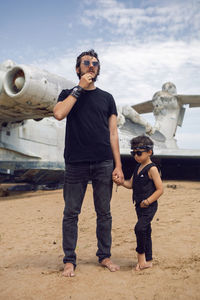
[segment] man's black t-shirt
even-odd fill
[[[67,117],[64,155],[66,163],[84,162],[101,161],[111,159],[113,158],[110,142],[110,136],[108,120],[111,115],[113,114],[117,115],[117,111],[114,99],[111,94],[100,89],[97,88],[93,90],[85,91],[79,98],[71,110]],[[66,99],[72,90],[62,90],[58,98],[58,102]]]

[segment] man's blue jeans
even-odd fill
[[[98,242],[98,249],[96,254],[100,263],[103,259],[111,256],[111,235],[112,219],[110,211],[110,203],[112,195],[112,188],[113,184],[112,182],[113,160],[107,160],[102,162],[90,162],[67,164],[66,166],[64,188],[64,196],[65,204],[63,220],[63,249],[65,255],[63,261],[65,263],[69,262],[74,264],[76,267],[76,255],[75,250],[77,242],[77,237],[78,229],[77,225],[78,221],[78,215],[80,214],[84,196],[87,188],[88,181],[92,181],[94,203],[97,219],[96,233]]]

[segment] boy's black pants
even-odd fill
[[[145,253],[146,261],[148,261],[152,260],[152,244],[151,233],[152,231],[151,226],[151,222],[157,210],[158,206],[158,205],[157,201],[156,201],[146,208],[142,208],[138,205],[136,205],[136,211],[138,219],[138,221],[135,226],[135,231],[137,242],[137,246],[136,251],[140,254],[141,254]]]

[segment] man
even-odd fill
[[[65,255],[63,261],[65,265],[63,275],[67,277],[75,277],[76,257],[75,251],[77,240],[77,228],[78,216],[80,212],[88,181],[92,182],[95,209],[97,216],[97,231],[98,249],[96,254],[101,265],[106,267],[111,271],[116,271],[120,268],[112,262],[110,258],[111,240],[111,229],[112,219],[110,211],[110,202],[112,194],[112,175],[123,183],[123,175],[120,158],[117,125],[117,112],[115,103],[112,95],[96,87],[95,82],[100,71],[100,64],[97,53],[93,49],[80,54],[77,58],[76,67],[76,71],[80,80],[78,85],[70,90],[63,90],[58,98],[58,102],[54,108],[54,115],[57,120],[61,120],[67,117],[66,127],[65,148],[64,154],[66,166],[64,189],[64,195],[65,205],[63,221],[63,248]],[[115,164],[115,168],[113,172],[113,158]]]

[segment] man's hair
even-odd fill
[[[153,142],[148,136],[142,135],[140,136],[138,136],[132,139],[130,143],[131,143],[131,149],[138,149],[136,148],[143,149],[152,150],[153,153],[153,147],[154,143]]]
[[[92,49],[89,50],[84,52],[83,52],[77,57],[76,62],[76,68],[79,68],[80,67],[81,59],[82,57],[87,55],[93,57],[95,57],[97,60],[99,64],[98,69],[97,76],[99,75],[100,71],[100,62],[98,56],[98,54]],[[77,74],[80,80],[80,76],[81,77],[79,73],[77,73]]]

